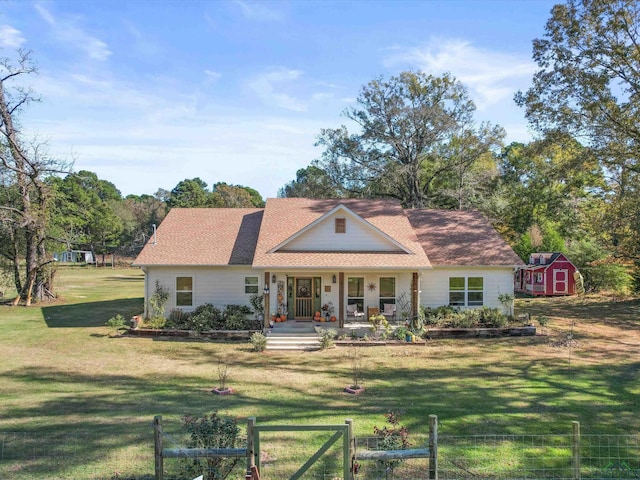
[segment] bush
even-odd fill
[[[219,416],[216,410],[212,414],[196,417],[188,415],[183,417],[183,425],[190,435],[187,448],[212,448],[219,449],[242,448],[244,443],[240,437],[240,429],[235,418]],[[243,465],[239,458],[220,457],[222,458],[192,459],[183,460],[184,473],[190,478],[204,473],[204,480],[222,480],[228,477],[237,465]],[[237,479],[242,472],[236,472]]]
[[[327,329],[320,329],[320,335],[321,333],[320,342],[321,348],[324,349],[330,348],[334,346],[334,340],[337,335],[337,330],[332,328]]]
[[[504,327],[508,324],[508,319],[506,315],[499,309],[495,308],[491,308],[484,306],[480,312],[481,318],[481,322],[488,327],[492,327],[499,328]]]
[[[393,334],[393,336],[396,340],[405,341],[406,337],[406,335],[411,332],[406,328],[404,327],[399,327],[397,328],[396,328]]]
[[[125,320],[125,319],[121,314],[117,314],[116,316],[109,319],[106,323],[106,325],[112,328],[113,328],[115,333],[119,333],[117,332],[122,329],[126,329]]]
[[[257,352],[261,352],[266,349],[267,341],[267,337],[263,333],[259,332],[254,332],[250,338],[250,342],[252,346],[253,351]]]
[[[146,325],[148,328],[155,329],[161,329],[165,327],[166,323],[166,318],[162,316],[157,316],[152,318],[151,318],[146,321]]]
[[[180,309],[172,309],[167,320],[166,327],[173,328],[181,330],[187,330],[191,328],[189,323],[191,314]]]
[[[388,425],[381,428],[374,426],[374,433],[378,438],[378,450],[406,450],[411,446],[408,437],[409,433],[407,427],[400,424],[400,419],[399,415],[393,412],[388,412],[385,416]],[[393,479],[393,470],[399,466],[405,460],[378,460],[378,464],[385,472],[387,478],[389,477],[388,472]]]
[[[210,303],[198,306],[189,317],[187,324],[188,330],[192,330],[196,332],[201,332],[216,329],[221,329],[222,323],[222,314],[220,310]]]
[[[243,330],[250,329],[253,323],[253,320],[247,318],[247,316],[252,314],[251,308],[243,305],[227,305],[222,314],[222,329],[231,330]]]

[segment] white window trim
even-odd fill
[[[255,276],[244,275],[244,285],[243,283],[244,290],[244,294],[246,295],[250,295],[259,294],[260,292],[260,276],[257,275]],[[247,292],[247,287],[255,287],[257,288],[256,292],[253,293]],[[247,283],[247,279],[249,279],[250,278],[255,279],[257,280],[255,284],[251,283]]]
[[[455,307],[467,307],[472,308],[485,306],[486,302],[485,281],[485,276],[471,275],[459,276],[452,276],[448,277],[449,281],[448,290],[448,305]],[[450,282],[451,278],[464,278],[464,290],[451,290]],[[464,293],[464,305],[453,305],[451,302],[451,292]],[[482,278],[482,290],[469,290],[469,278]],[[469,292],[475,293],[480,292],[482,293],[482,304],[475,304],[471,305],[469,302]]]
[[[195,275],[191,274],[178,274],[175,276],[174,283],[175,295],[174,304],[175,308],[181,309],[185,308],[189,309],[195,307],[195,290],[196,280]],[[191,278],[191,290],[177,290],[177,278]],[[191,295],[191,305],[178,305],[178,293],[185,293],[190,291]]]
[[[380,293],[378,299],[380,304],[386,303],[390,303],[397,304],[397,296],[398,298],[397,292],[398,280],[396,276],[385,275],[378,277],[378,284],[380,287],[379,293],[382,291],[382,283],[381,278],[390,278],[394,279],[394,297],[383,297]],[[393,302],[387,301],[383,302],[383,300],[393,300]]]

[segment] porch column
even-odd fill
[[[412,277],[412,286],[411,305],[414,318],[418,316],[419,300],[419,278],[417,272],[413,272]]]
[[[339,321],[339,328],[344,328],[345,320],[343,316],[344,312],[344,272],[339,272],[339,298],[338,302],[339,308],[339,313],[338,317]]]
[[[270,293],[264,293],[264,311],[265,309],[264,318],[264,327],[265,329],[269,328],[269,321],[271,317],[270,308]],[[264,272],[264,282],[263,293],[264,291],[264,287],[269,287],[270,283],[269,282],[270,276],[270,272]]]

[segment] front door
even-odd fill
[[[554,294],[564,294],[568,293],[568,270],[563,269],[561,270],[555,270],[553,275],[554,279]]]
[[[312,320],[315,311],[319,309],[320,293],[320,277],[296,277],[294,288],[294,318],[297,320]]]

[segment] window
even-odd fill
[[[176,277],[176,306],[193,306],[193,277]]]
[[[467,285],[468,289],[467,296],[467,306],[483,306],[483,277],[469,277],[467,280]]]
[[[543,283],[543,273],[539,272],[537,273],[536,274],[536,283],[540,283],[539,284]]]
[[[346,233],[346,219],[344,218],[336,218],[335,221],[335,233]]]
[[[245,294],[257,294],[258,292],[258,277],[245,277],[244,282],[244,288]]]
[[[379,303],[380,311],[384,311],[384,304],[396,304],[396,287],[396,279],[393,277],[380,277]]]
[[[484,281],[483,277],[449,277],[449,305],[454,306],[483,306],[483,301]]]
[[[357,310],[361,312],[364,311],[364,277],[348,277],[348,291],[347,293],[348,297],[347,304],[349,305],[354,304],[358,306]]]

